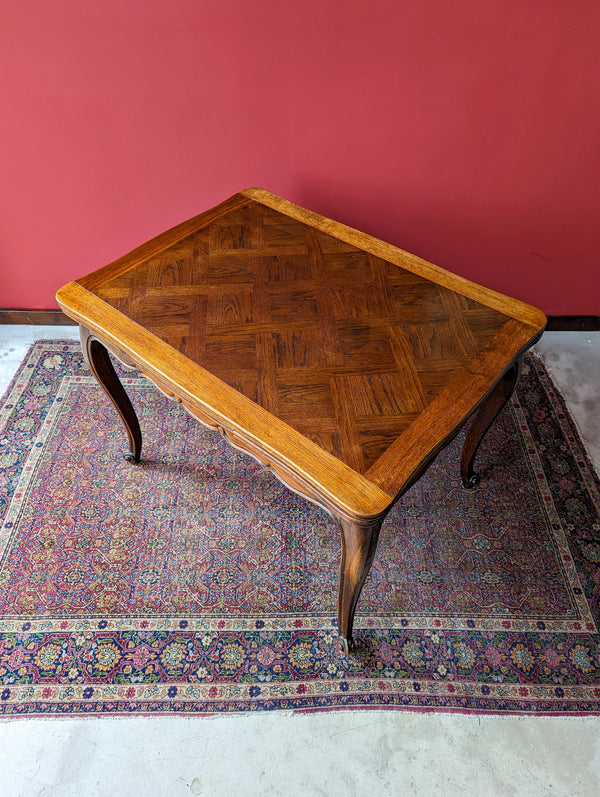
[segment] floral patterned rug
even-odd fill
[[[383,527],[376,559],[358,607],[355,628],[359,648],[357,657],[342,656],[336,649],[336,602],[339,537],[336,525],[325,513],[288,491],[255,461],[229,447],[221,437],[205,429],[133,371],[121,372],[139,415],[144,436],[143,462],[135,467],[120,458],[126,439],[116,413],[86,368],[77,344],[71,341],[41,341],[31,349],[0,406],[0,705],[3,715],[166,713],[206,714],[280,709],[401,708],[507,713],[598,713],[600,706],[600,495],[598,482],[562,400],[539,359],[528,355],[518,392],[485,441],[479,454],[480,487],[468,492],[461,487],[458,470],[461,437],[456,440],[391,512]]]

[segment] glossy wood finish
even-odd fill
[[[521,363],[519,359],[512,365],[495,386],[477,413],[468,431],[463,447],[461,458],[461,476],[463,484],[466,488],[471,488],[480,483],[480,477],[474,470],[474,462],[482,440],[500,412],[513,394],[519,378]]]
[[[370,570],[376,552],[380,528],[383,522],[383,518],[375,522],[367,523],[342,518],[340,522],[341,528],[341,554],[339,576],[338,617],[338,645],[341,651],[346,654],[351,653],[353,648],[352,627],[357,603],[365,581]]]
[[[122,455],[126,460],[135,463],[139,463],[141,455],[142,436],[137,416],[129,398],[120,382],[104,345],[84,326],[80,326],[80,335],[82,350],[87,364],[98,382],[102,387],[113,404],[122,420],[126,430],[129,442],[129,449]]]
[[[33,309],[1,309],[0,314],[0,324],[47,325],[75,325],[74,321],[63,313],[52,309],[43,310]],[[569,315],[555,316],[549,315],[547,318],[546,331],[600,331],[600,316],[586,315]]]
[[[353,614],[376,549],[378,531],[389,508],[417,479],[475,411],[480,412],[468,439],[467,472],[487,426],[482,420],[496,416],[506,374],[541,333],[546,319],[538,310],[478,286],[388,244],[303,209],[261,189],[248,189],[209,211],[159,236],[125,257],[61,289],[56,297],[65,312],[128,364],[133,364],[201,421],[221,431],[232,444],[248,452],[272,470],[290,488],[327,509],[342,525],[339,613],[341,649],[351,647]],[[131,438],[134,423],[100,351],[84,337],[95,372],[119,410]]]

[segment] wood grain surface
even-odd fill
[[[131,461],[140,459],[141,435],[131,403],[119,385],[104,346],[129,365],[135,365],[172,398],[182,403],[196,418],[223,433],[231,444],[253,455],[295,491],[321,505],[341,522],[341,555],[338,609],[339,645],[345,653],[351,650],[354,612],[376,550],[379,529],[392,504],[415,482],[472,414],[477,413],[462,457],[461,474],[467,487],[478,483],[472,464],[482,438],[513,389],[521,355],[541,335],[546,319],[540,311],[463,279],[388,244],[299,207],[262,189],[249,189],[156,238],[109,265],[62,288],[56,296],[61,308],[82,326],[82,340],[91,369],[117,408],[128,432]]]
[[[540,332],[546,319],[539,311],[467,281],[383,242],[307,211],[261,189],[248,189],[213,209],[177,227],[108,266],[77,281],[85,291],[77,307],[61,291],[58,298],[67,313],[78,312],[83,323],[95,330],[86,314],[86,303],[111,320],[112,335],[125,317],[136,323],[144,352],[154,351],[159,340],[202,369],[198,389],[208,373],[231,388],[243,413],[260,408],[281,422],[280,450],[291,446],[288,427],[336,460],[335,471],[344,465],[395,498],[427,458],[456,432],[514,360]],[[173,354],[162,348],[162,356],[173,362]]]

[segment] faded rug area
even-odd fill
[[[461,487],[458,470],[460,437],[393,509],[383,527],[376,559],[358,607],[355,634],[360,645],[357,657],[342,656],[336,649],[336,604],[339,539],[337,524],[322,511],[289,491],[252,459],[228,446],[222,437],[206,429],[134,372],[120,371],[140,418],[144,435],[143,462],[135,467],[120,458],[126,439],[119,418],[85,366],[77,342],[45,340],[32,347],[0,407],[0,706],[4,715],[171,713],[205,714],[280,709],[309,710],[358,707],[510,713],[597,713],[600,706],[600,560],[599,485],[563,402],[538,359],[528,355],[518,392],[482,446],[479,457],[480,487],[468,492]]]

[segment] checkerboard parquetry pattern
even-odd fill
[[[507,321],[506,316],[252,200],[226,214],[164,252],[104,283],[96,292],[101,298],[359,472],[363,474]]]

